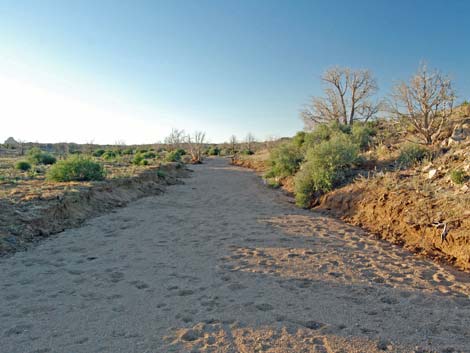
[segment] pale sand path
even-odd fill
[[[394,246],[374,240],[358,229],[339,221],[295,208],[278,192],[267,189],[253,173],[229,166],[225,160],[218,159],[194,168],[195,172],[185,185],[172,186],[162,195],[142,199],[111,214],[93,219],[81,228],[67,231],[31,250],[0,260],[0,353],[57,352],[61,353],[124,352],[374,352],[384,350],[402,352],[434,350],[439,352],[470,351],[470,277],[409,254]]]

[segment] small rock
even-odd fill
[[[433,163],[431,163],[427,165],[422,168],[422,172],[426,172],[430,170],[433,165],[431,164]]]
[[[305,327],[313,330],[317,330],[325,326],[325,324],[311,320],[304,323],[304,325]]]
[[[200,336],[200,332],[193,329],[188,329],[181,335],[181,339],[185,341],[193,341],[197,340]]]
[[[463,185],[460,190],[463,192],[467,192],[469,189],[470,188],[466,185]]]
[[[194,294],[194,291],[189,289],[184,289],[179,291],[178,292],[178,296],[188,296]]]
[[[265,303],[261,303],[263,304],[257,304],[256,307],[258,310],[263,311],[269,311],[273,309],[273,306],[269,304]]]
[[[437,174],[437,169],[430,169],[428,173],[428,179],[433,179]]]
[[[392,350],[393,348],[392,344],[388,340],[382,339],[377,344],[377,348],[384,351],[388,350]]]

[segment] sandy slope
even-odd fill
[[[264,187],[252,172],[229,166],[224,160],[210,160],[206,164],[194,167],[195,172],[185,185],[171,186],[164,195],[142,199],[114,213],[91,220],[81,228],[64,232],[31,250],[0,260],[0,352],[25,352],[318,352],[435,351],[441,352],[470,351],[470,277],[408,254],[401,249],[369,238],[361,231],[342,222],[295,208],[278,193]]]

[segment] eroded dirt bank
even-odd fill
[[[381,172],[369,179],[363,178],[328,193],[315,200],[314,211],[321,211],[338,218],[372,233],[379,238],[401,246],[410,251],[424,255],[438,262],[444,262],[470,273],[470,211],[469,182],[457,186],[450,181],[449,175],[452,170],[470,170],[470,153],[467,145],[443,155],[433,163],[404,170]],[[264,173],[269,169],[267,161],[263,154],[255,158],[249,157],[233,159],[232,164]],[[288,177],[280,181],[281,188],[291,195],[294,190],[293,177]],[[435,173],[433,178],[429,178],[430,172]]]
[[[143,198],[109,214],[89,220],[83,227],[65,231],[58,237],[51,238],[33,249],[0,260],[0,336],[4,352],[250,352],[291,353],[304,352],[470,352],[470,278],[465,274],[416,256],[386,242],[374,240],[362,231],[339,220],[296,208],[285,200],[282,194],[266,188],[254,173],[244,169],[229,166],[225,160],[216,159],[195,167],[191,178],[156,197]]]
[[[17,200],[15,197],[0,199],[0,256],[20,250],[24,250],[29,246],[51,235],[82,224],[85,220],[107,212],[117,207],[121,207],[143,196],[156,195],[164,191],[165,186],[180,183],[179,178],[187,176],[189,171],[175,164],[168,164],[146,170],[135,176],[90,183],[64,183],[64,187],[52,189],[52,192],[42,192],[25,196]]]
[[[465,207],[465,203],[458,201],[459,194],[450,194],[451,202],[442,197],[431,198],[423,195],[421,191],[404,187],[392,189],[386,185],[364,181],[338,189],[323,196],[316,210],[325,210],[351,224],[359,226],[374,234],[380,238],[399,245],[413,252],[419,253],[441,262],[447,262],[463,270],[470,271],[470,210],[460,212],[456,212],[456,207]],[[468,195],[461,198],[468,203]],[[464,217],[452,217],[456,213]]]

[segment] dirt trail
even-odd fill
[[[0,260],[0,351],[8,353],[24,352],[247,352],[421,352],[470,352],[470,276],[409,254],[390,244],[373,240],[361,231],[340,221],[295,208],[277,192],[267,189],[251,171],[229,166],[225,160],[215,159],[194,168],[193,176],[182,185],[171,186],[164,194],[139,200],[113,213],[93,219],[80,228],[66,231],[30,250]]]

